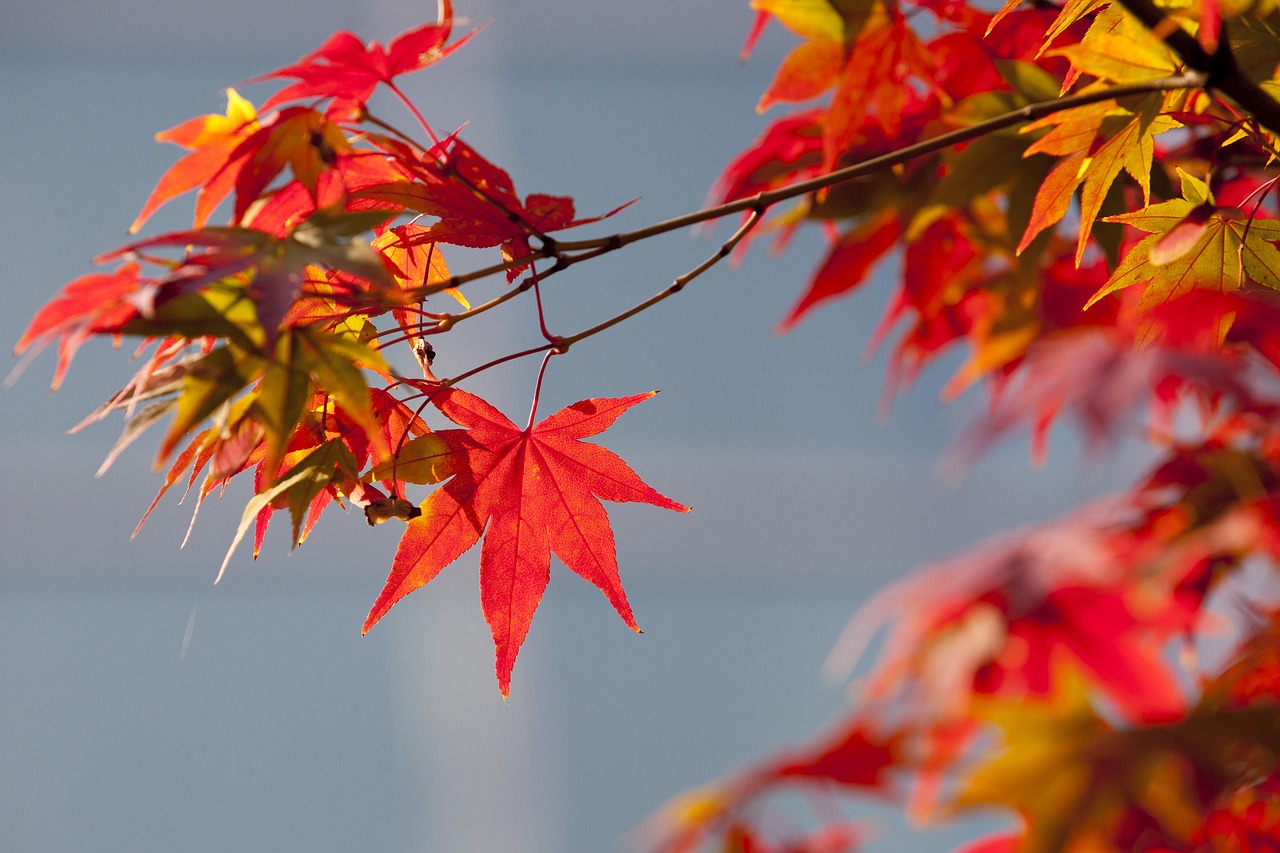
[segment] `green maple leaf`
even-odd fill
[[[1280,252],[1273,243],[1280,239],[1280,220],[1251,218],[1239,208],[1216,206],[1205,183],[1179,169],[1183,197],[1155,204],[1135,212],[1109,217],[1105,221],[1126,223],[1150,234],[1127,253],[1106,284],[1091,298],[1086,308],[1110,293],[1138,284],[1145,288],[1140,305],[1146,309],[1200,287],[1223,292],[1237,290],[1247,279],[1280,291]]]

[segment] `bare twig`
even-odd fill
[[[753,209],[748,217],[737,230],[714,254],[690,271],[678,277],[668,287],[633,307],[597,325],[571,336],[558,338],[558,347],[560,351],[567,350],[572,344],[599,333],[655,305],[680,291],[690,282],[714,266],[730,254],[734,248],[761,221],[765,208],[761,206]]]

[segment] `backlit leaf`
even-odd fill
[[[603,448],[580,440],[606,430],[625,410],[653,395],[583,400],[523,431],[480,398],[455,389],[444,389],[432,401],[449,418],[464,428],[433,432],[428,448],[449,457],[452,477],[421,505],[422,515],[410,521],[398,549],[390,577],[364,623],[366,633],[398,600],[426,583],[484,536],[480,567],[482,607],[494,637],[498,683],[504,696],[509,692],[512,667],[548,581],[550,553],[554,552],[569,568],[601,589],[627,625],[638,631],[619,579],[612,532],[600,500],[637,501],[682,512],[689,510],[646,486],[622,460]]]

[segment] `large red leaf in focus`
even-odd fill
[[[603,432],[626,410],[657,392],[621,398],[595,398],[576,403],[523,430],[479,397],[453,388],[438,392],[433,402],[447,417],[464,428],[432,432],[430,454],[454,474],[421,505],[422,515],[410,522],[402,538],[388,580],[363,625],[365,633],[402,597],[424,585],[483,537],[480,568],[481,603],[496,645],[496,672],[502,694],[508,695],[513,665],[549,579],[549,558],[552,551],[572,570],[601,589],[629,627],[638,631],[619,579],[613,534],[599,498],[619,502],[642,502],[685,513],[689,509],[649,488],[615,453],[579,440]]]

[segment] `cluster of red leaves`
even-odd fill
[[[171,415],[155,463],[168,469],[152,507],[183,478],[197,505],[242,473],[251,473],[254,490],[221,570],[252,528],[255,559],[276,512],[288,511],[293,546],[304,542],[327,507],[348,503],[363,508],[370,526],[395,518],[408,522],[385,588],[364,623],[366,632],[399,599],[423,584],[483,537],[480,598],[494,632],[498,685],[507,694],[514,662],[545,588],[551,552],[602,590],[629,628],[637,628],[619,580],[612,533],[600,500],[641,501],[681,512],[687,509],[650,489],[613,453],[581,440],[606,430],[622,412],[649,396],[584,400],[522,430],[482,400],[434,379],[428,336],[450,330],[459,318],[425,310],[428,296],[448,292],[470,311],[444,261],[444,245],[498,249],[510,283],[539,258],[554,256],[552,233],[600,219],[576,217],[572,198],[542,194],[517,195],[510,176],[456,136],[440,140],[397,86],[399,76],[429,67],[459,49],[476,31],[455,39],[451,2],[442,0],[439,20],[403,34],[384,47],[342,31],[300,61],[257,80],[296,80],[269,97],[260,110],[230,89],[226,115],[202,115],[156,136],[189,150],[159,181],[130,230],[136,231],[163,203],[196,190],[194,227],[133,242],[98,260],[126,259],[117,269],[76,279],[38,313],[17,345],[18,352],[57,343],[56,387],[78,347],[91,335],[141,335],[150,351],[138,373],[89,420],[122,410],[129,421],[108,463],[148,427]],[[398,96],[431,140],[422,144],[369,113],[365,103],[379,85]],[[402,377],[383,356],[384,347],[407,341],[426,379]],[[463,427],[434,433],[420,415],[429,404]],[[409,502],[404,484],[447,482],[418,505]],[[221,204],[230,200],[230,222],[220,227],[206,224]]]
[[[1246,564],[1280,565],[1279,337],[1280,225],[1272,203],[1274,137],[1227,100],[1166,81],[1183,71],[1183,58],[1117,4],[1068,2],[1060,9],[1010,3],[993,15],[961,0],[888,0],[870,3],[760,1],[747,52],[771,19],[805,40],[785,59],[759,106],[820,100],[776,121],[727,168],[715,192],[723,200],[745,199],[904,149],[1038,102],[1082,96],[1034,121],[914,158],[813,194],[774,221],[784,240],[805,221],[822,223],[832,245],[779,329],[789,331],[813,311],[883,272],[896,284],[875,342],[908,325],[892,348],[890,392],[955,345],[967,344],[970,356],[943,391],[947,396],[986,379],[991,408],[961,439],[951,459],[963,468],[1013,431],[1030,430],[1037,460],[1058,415],[1070,412],[1094,451],[1144,431],[1165,454],[1129,493],[917,571],[867,603],[853,619],[828,663],[843,677],[878,643],[877,659],[855,681],[855,706],[830,734],[672,802],[652,823],[656,848],[672,853],[706,849],[816,851],[861,849],[864,831],[849,831],[835,794],[889,798],[926,820],[996,805],[1017,814],[1019,829],[967,845],[964,852],[1276,850],[1280,834],[1280,671],[1275,664],[1280,611],[1246,605],[1239,648],[1225,664],[1204,672],[1187,663],[1215,620],[1206,613],[1210,595],[1242,596],[1234,582]],[[1232,11],[1227,48],[1260,80],[1274,79],[1280,59],[1273,20]],[[1223,28],[1216,2],[1168,13],[1167,26]],[[809,815],[782,809],[782,792],[802,793]],[[1104,97],[1113,86],[1131,87],[1124,98]]]
[[[1048,525],[1019,532],[921,570],[867,602],[851,622],[828,664],[840,674],[853,668],[877,634],[884,633],[877,660],[857,681],[857,706],[834,731],[804,748],[785,752],[672,803],[652,822],[658,850],[683,853],[744,836],[764,850],[817,851],[854,849],[862,832],[831,849],[822,835],[779,836],[780,816],[768,807],[778,792],[799,792],[813,806],[809,822],[829,822],[836,793],[894,800],[926,820],[999,805],[1017,813],[1021,829],[963,849],[973,851],[1140,850],[1185,853],[1196,851],[1272,849],[1280,806],[1275,783],[1280,762],[1280,610],[1247,611],[1238,648],[1214,673],[1187,671],[1171,653],[1171,644],[1190,652],[1212,619],[1205,614],[1207,600],[1250,560],[1280,561],[1280,463],[1275,404],[1241,405],[1201,442],[1174,446],[1132,492]]]

